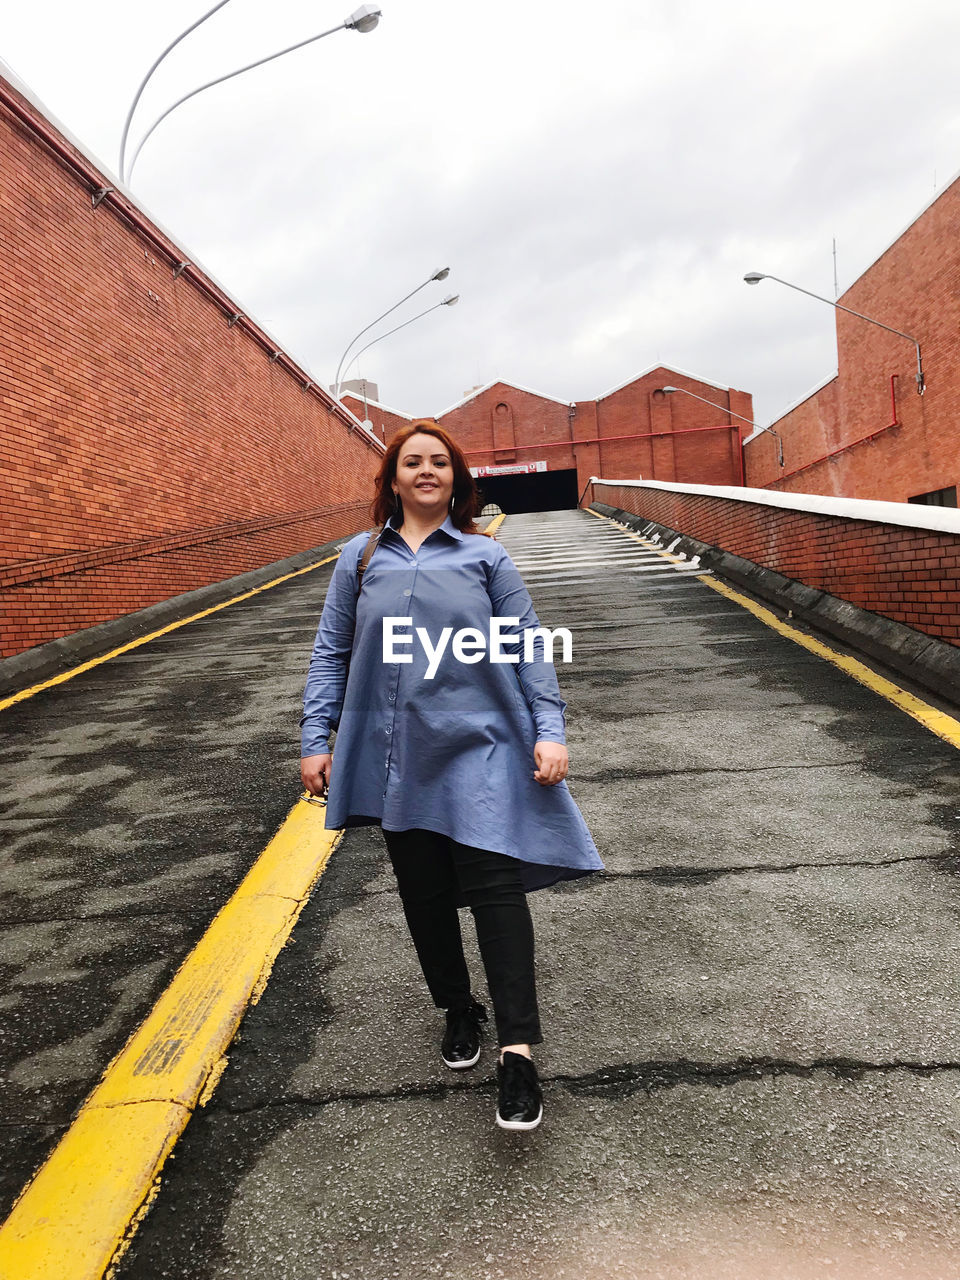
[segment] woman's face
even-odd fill
[[[449,452],[441,440],[431,435],[418,432],[411,436],[400,449],[395,478],[392,483],[393,493],[398,494],[405,510],[425,517],[448,511],[453,491],[454,476]]]

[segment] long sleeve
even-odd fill
[[[538,740],[565,743],[565,702],[560,695],[554,664],[544,657],[544,643],[542,638],[536,637],[533,662],[524,661],[524,631],[540,626],[532,601],[520,574],[507,552],[501,548],[502,555],[490,568],[487,587],[495,617],[519,617],[519,627],[503,628],[504,638],[518,636],[519,644],[504,643],[504,652],[519,655],[516,671],[525,698],[534,718]]]
[[[329,733],[338,727],[343,703],[355,627],[357,594],[356,574],[360,551],[344,548],[334,568],[321,616],[311,657],[304,696],[304,714],[300,721],[302,756],[329,752]]]

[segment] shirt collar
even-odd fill
[[[450,515],[448,514],[443,523],[433,532],[442,531],[457,541],[463,541],[464,537],[463,533],[457,528]],[[395,514],[390,516],[386,527],[397,533],[397,517]]]

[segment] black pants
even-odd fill
[[[535,985],[533,926],[517,862],[509,856],[461,844],[434,831],[413,829],[399,832],[382,831],[399,888],[405,916],[431,996],[438,1007],[449,1008],[467,1001],[471,995],[470,981],[463,950],[457,904],[467,905],[473,914],[500,1045],[542,1042]]]

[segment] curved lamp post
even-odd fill
[[[450,267],[445,267],[436,271],[427,279],[389,308],[355,335],[348,344],[339,362],[333,386],[333,393],[336,399],[340,398],[339,394],[341,383],[341,373],[350,350],[361,337],[388,315],[430,283],[446,279],[450,272]],[[436,305],[449,305],[448,302]]]
[[[666,394],[683,393],[740,420],[747,423],[759,431],[769,433],[774,436],[778,443],[778,462],[780,467],[784,467],[784,457],[782,439],[780,435],[770,427],[760,427],[757,423],[738,414],[727,407],[717,404],[685,389],[671,386],[666,386],[660,389]]]
[[[377,343],[394,333],[442,306],[449,306],[456,305],[461,295],[449,295],[447,298],[374,339],[369,342],[363,347],[350,359],[349,363],[344,369],[344,381],[346,380],[345,376],[351,365],[360,359],[364,352]],[[337,385],[336,398],[340,400],[339,391],[343,384],[341,380]]]
[[[178,43],[226,4],[229,0],[218,0],[220,1],[176,37],[162,52],[152,65],[138,87],[126,117],[122,133],[119,158],[119,173],[122,181],[124,178],[124,165],[126,145],[132,118],[146,85],[160,64]]]
[[[120,148],[120,176],[122,181],[129,182],[137,159],[146,142],[162,121],[186,101],[211,87],[317,41],[343,29],[353,29],[363,32],[371,31],[377,26],[382,12],[377,6],[367,4],[363,5],[341,24],[214,79],[185,94],[164,111],[152,124],[141,139],[125,173],[124,168],[126,146],[132,117],[146,84],[163,59],[178,42],[229,1],[221,0],[218,4],[174,40],[155,62],[139,87],[126,119]]]
[[[905,339],[914,344],[916,352],[917,367],[916,380],[918,394],[923,395],[925,388],[924,374],[922,367],[920,345],[915,338],[841,304],[777,277],[757,272],[749,272],[742,277],[747,284],[755,285],[765,279],[770,279],[789,287],[881,328]]]

